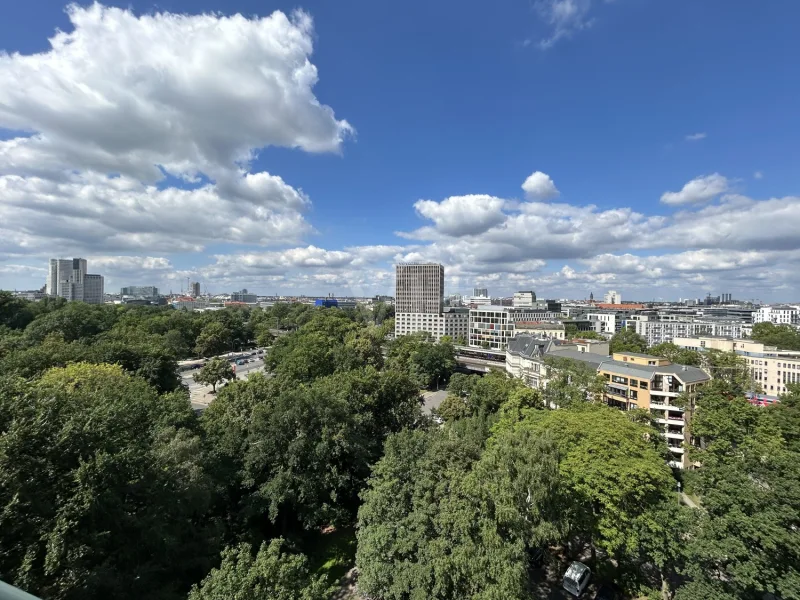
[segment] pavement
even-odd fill
[[[185,371],[181,374],[182,381],[189,389],[192,408],[196,410],[203,410],[208,407],[215,397],[212,393],[212,386],[204,385],[194,382],[193,375],[200,370],[196,369],[197,370]],[[251,356],[256,361],[251,363],[247,363],[243,365],[235,365],[237,379],[247,379],[252,372],[263,372],[264,368],[264,355],[259,355],[255,357]],[[217,384],[217,392],[220,388],[220,384]]]
[[[423,414],[430,415],[433,408],[438,408],[443,401],[447,396],[447,390],[440,390],[438,391],[429,391],[423,392],[423,401],[424,401],[422,410]]]

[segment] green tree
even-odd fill
[[[685,573],[691,580],[676,596],[688,600],[699,599],[703,593],[715,594],[707,597],[761,599],[767,591],[781,598],[800,598],[800,558],[797,516],[800,512],[800,455],[794,450],[774,416],[781,414],[789,432],[797,421],[797,404],[776,412],[751,406],[743,397],[734,396],[720,384],[703,390],[698,399],[692,426],[700,447],[692,450],[692,459],[702,463],[697,487],[703,506],[687,539]]]
[[[59,600],[120,598],[132,600],[142,598],[172,599],[184,596],[189,584],[207,572],[217,551],[215,522],[204,519],[213,498],[213,486],[202,468],[200,440],[185,425],[194,421],[187,397],[161,397],[141,379],[125,374],[119,366],[79,364],[47,371],[38,382],[8,382],[0,387],[0,531],[0,569],[3,579],[36,595]]]
[[[275,336],[271,332],[269,326],[265,322],[261,322],[254,328],[255,339],[258,346],[263,348],[271,346],[275,340]]]
[[[430,335],[425,332],[398,337],[389,345],[387,365],[391,368],[408,372],[421,388],[429,388],[439,385],[445,385],[456,368],[455,349],[451,340],[443,340],[437,343],[430,341]]]
[[[581,362],[559,357],[545,357],[545,367],[547,371],[547,386],[542,392],[544,405],[549,408],[565,408],[589,402],[600,402],[606,383],[603,377],[598,375],[596,370]]]
[[[402,432],[388,439],[384,456],[376,466],[359,513],[358,544],[356,560],[359,571],[359,589],[368,596],[389,599],[422,598],[524,598],[528,580],[528,552],[559,537],[558,490],[558,462],[556,448],[548,438],[538,438],[521,431],[505,432],[482,457],[483,427],[481,419],[467,419],[440,429]]]
[[[753,380],[751,372],[744,358],[732,352],[724,352],[719,350],[711,349],[701,354],[703,368],[712,376],[715,389],[724,390],[728,393],[738,397],[746,392],[752,391],[758,388]]]
[[[516,408],[542,406],[540,394],[529,388],[521,380],[510,377],[504,372],[493,371],[483,376],[474,375],[454,374],[451,378],[448,387],[449,394],[440,406],[437,412],[444,420],[450,420],[483,414],[491,414],[497,412],[504,403],[513,402]]]
[[[661,344],[656,345],[649,348],[648,353],[654,356],[666,358],[671,362],[675,364],[694,366],[701,366],[703,361],[699,352],[687,349],[683,349],[670,342],[666,342]]]
[[[800,333],[789,325],[776,325],[772,323],[766,322],[754,324],[751,336],[753,340],[758,341],[766,345],[775,346],[780,349],[793,350],[800,350]]]
[[[201,584],[194,586],[187,600],[230,600],[239,598],[249,600],[327,600],[334,589],[328,586],[324,576],[313,576],[310,572],[307,559],[301,554],[292,554],[282,551],[283,540],[279,538],[263,544],[254,557],[249,544],[242,544],[235,548],[228,548],[223,551],[221,565],[211,571]]]
[[[330,524],[351,525],[358,505],[358,494],[370,472],[370,466],[379,459],[386,436],[416,423],[420,416],[419,389],[404,374],[393,371],[380,372],[371,367],[338,372],[306,384],[255,375],[226,387],[201,418],[215,472],[219,474],[229,492],[231,519],[246,528],[267,529],[273,526],[283,533],[300,529],[311,529]]]
[[[647,349],[647,343],[645,339],[634,331],[629,329],[624,328],[612,336],[610,343],[610,353],[625,352],[645,353]]]
[[[559,467],[565,489],[567,502],[562,508],[574,534],[585,537],[592,549],[599,548],[619,558],[639,551],[638,531],[644,521],[652,520],[651,508],[663,504],[669,497],[674,484],[670,469],[649,439],[652,434],[649,426],[634,422],[623,412],[602,405],[578,404],[574,408],[552,411],[529,411],[523,420],[498,427],[496,435],[508,428],[520,428],[541,436],[547,431],[557,445],[562,456]]]
[[[205,325],[196,340],[195,350],[200,356],[205,357],[215,356],[230,350],[233,340],[232,332],[226,325],[219,321],[212,321]]]
[[[230,381],[236,378],[235,372],[231,364],[226,360],[219,358],[214,358],[206,362],[199,371],[193,375],[194,380],[201,384],[212,386],[212,391],[216,394],[216,385],[223,381]]]

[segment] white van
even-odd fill
[[[591,570],[583,563],[575,561],[569,567],[565,573],[563,579],[563,588],[573,595],[579,597],[584,591],[588,585],[591,577]]]

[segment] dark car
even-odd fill
[[[622,600],[623,598],[621,592],[617,586],[608,583],[604,583],[599,588],[594,597],[594,600]]]

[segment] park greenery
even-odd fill
[[[736,355],[710,352],[696,355],[664,344],[659,354],[709,369],[715,376],[694,401],[692,460],[699,469],[674,473],[667,465],[665,444],[644,414],[622,412],[601,404],[602,382],[590,371],[563,360],[547,364],[551,384],[539,391],[496,371],[482,376],[457,373],[453,342],[414,335],[391,339],[393,320],[388,306],[343,310],[284,304],[196,313],[161,307],[94,306],[53,300],[31,303],[0,292],[0,579],[43,598],[58,600],[142,599],[169,600],[323,600],[331,597],[342,575],[355,565],[362,599],[529,599],[546,597],[546,574],[556,580],[570,559],[589,563],[597,579],[617,582],[631,597],[687,600],[800,599],[800,387],[792,385],[777,405],[752,407],[742,396],[750,385],[747,370]],[[209,382],[228,380],[202,415],[194,412],[176,367],[178,359],[210,358],[198,377]],[[265,372],[242,380],[230,379],[229,364],[212,357],[269,343]],[[422,409],[421,392],[447,388],[447,397],[431,419]],[[699,507],[679,503],[678,479]]]

